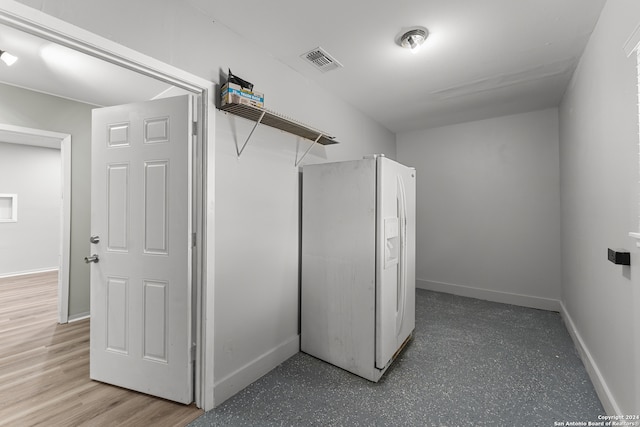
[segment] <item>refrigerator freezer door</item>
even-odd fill
[[[414,271],[415,259],[415,170],[385,158],[377,158],[377,227],[376,300],[376,367],[383,370],[392,359],[398,349],[413,331],[415,323],[415,275]]]
[[[316,165],[305,165],[303,171],[302,265],[301,314],[301,351],[374,381],[381,375],[375,368],[375,300],[376,162],[372,159]]]

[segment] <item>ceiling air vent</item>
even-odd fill
[[[326,51],[320,47],[318,47],[308,52],[301,55],[301,57],[312,64],[316,68],[322,72],[326,72],[332,70],[343,67],[343,65],[330,55]]]

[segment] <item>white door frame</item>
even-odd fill
[[[637,65],[638,83],[638,96],[640,102],[640,22],[638,24],[625,43],[623,47],[628,58],[635,57],[634,59]],[[636,365],[635,385],[636,395],[636,399],[640,401],[640,311],[636,310],[633,324],[635,325],[633,339],[635,343]],[[617,404],[606,387],[604,387],[608,402],[604,403],[605,409],[611,409],[610,413],[622,413]],[[632,294],[634,302],[640,303],[640,288],[634,285]],[[640,232],[633,230],[629,234],[635,241],[637,247],[640,247]],[[636,268],[632,267],[632,271],[630,274],[635,277],[633,270]],[[637,286],[638,278],[633,280]],[[640,217],[639,219],[639,228],[640,226]]]
[[[197,115],[199,120],[199,135],[197,147],[199,164],[194,166],[196,195],[193,208],[196,213],[196,245],[194,278],[196,282],[195,330],[196,346],[195,400],[198,407],[209,410],[214,408],[213,385],[213,352],[214,266],[213,246],[206,243],[214,241],[213,219],[214,211],[214,173],[208,173],[208,165],[214,166],[214,142],[215,92],[213,83],[133,50],[34,9],[13,1],[3,1],[0,7],[0,23],[57,43],[116,65],[170,84],[196,95],[199,99]]]
[[[58,281],[58,323],[68,323],[69,287],[70,263],[71,203],[71,135],[62,133],[5,124],[0,124],[0,141],[10,143],[59,149],[61,153],[61,186],[62,194],[60,251]]]

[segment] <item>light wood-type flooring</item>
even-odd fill
[[[0,279],[0,426],[183,426],[204,413],[193,405],[186,406],[90,380],[89,375],[89,319],[61,325],[57,323],[57,272],[49,272]]]

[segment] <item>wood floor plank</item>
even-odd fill
[[[89,375],[89,319],[62,325],[57,324],[57,272],[41,273],[0,279],[0,426],[114,426],[184,426],[204,412],[193,405],[187,406],[90,380]]]

